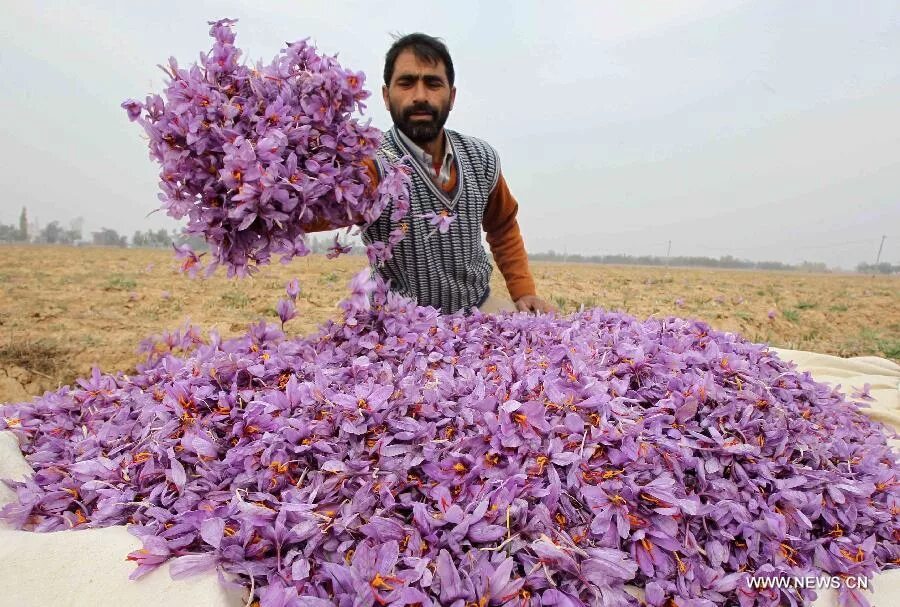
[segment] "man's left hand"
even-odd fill
[[[532,312],[537,313],[557,312],[556,308],[542,299],[534,295],[526,295],[517,300],[515,304],[518,311]]]

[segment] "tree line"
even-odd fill
[[[77,218],[64,227],[60,221],[53,220],[41,228],[28,220],[27,208],[23,207],[20,214],[18,224],[0,224],[0,243],[23,243],[69,245],[86,245],[90,244],[100,246],[148,248],[164,248],[187,243],[195,250],[207,250],[208,246],[203,239],[195,236],[187,236],[176,230],[168,231],[162,228],[155,230],[137,231],[129,238],[114,229],[105,227],[91,233],[89,238],[85,238],[83,231],[83,218]],[[331,245],[330,240],[313,237],[308,238],[308,244],[313,253],[325,253]]]
[[[117,231],[110,228],[102,228],[98,231],[92,232],[90,242],[85,242],[83,234],[83,218],[79,217],[69,222],[68,226],[64,226],[59,220],[53,220],[41,228],[28,221],[27,209],[23,206],[17,225],[0,224],[0,242],[9,243],[27,243],[68,245],[91,244],[110,246],[128,246],[127,237],[119,235]]]
[[[551,261],[573,263],[588,263],[616,265],[666,266],[741,269],[813,272],[829,272],[825,263],[804,261],[798,265],[775,261],[754,261],[739,259],[729,255],[716,258],[701,256],[682,256],[666,257],[645,255],[637,256],[620,254],[585,256],[578,254],[561,254],[551,250],[545,253],[529,254],[529,259],[537,261]],[[900,266],[887,263],[873,264],[860,263],[857,267],[857,271],[863,273],[878,273],[885,274],[900,273]]]
[[[882,262],[877,264],[873,264],[861,263],[857,265],[857,271],[861,273],[874,274],[900,274],[900,265],[897,265],[886,262]]]

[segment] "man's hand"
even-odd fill
[[[557,312],[556,308],[542,299],[534,295],[526,295],[517,300],[515,304],[518,311],[532,312],[537,313]]]

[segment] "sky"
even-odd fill
[[[249,1],[122,3],[82,1],[4,3],[0,35],[0,75],[6,85],[0,99],[0,156],[5,192],[0,203],[0,223],[16,223],[22,206],[42,224],[84,217],[85,233],[107,226],[123,233],[181,225],[158,211],[158,167],[150,161],[140,127],[128,121],[120,102],[162,90],[165,75],[156,66],[174,55],[185,66],[210,47],[207,20],[237,17],[237,44],[251,60],[269,61],[287,42],[310,37],[323,53],[336,54],[345,67],[366,72],[371,97],[366,115],[381,129],[392,125],[380,97],[384,55],[397,33],[425,32],[445,40],[456,67],[457,100],[446,127],[485,139],[498,150],[504,175],[519,204],[519,223],[529,252],[652,255],[671,255],[731,256],[758,261],[825,262],[829,267],[851,269],[859,262],[874,262],[884,235],[881,260],[900,264],[900,3],[893,0],[795,2],[791,1],[689,0],[650,2],[439,1]]]

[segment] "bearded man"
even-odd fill
[[[378,184],[380,161],[396,162],[405,156],[412,157],[409,216],[397,222],[391,222],[391,206],[362,233],[364,243],[388,242],[390,234],[404,222],[405,238],[394,246],[392,258],[374,268],[394,291],[448,314],[477,308],[484,312],[518,311],[547,312],[554,308],[537,296],[517,218],[518,204],[510,192],[500,168],[499,158],[494,148],[482,140],[443,128],[456,100],[455,74],[451,56],[441,40],[418,32],[398,38],[385,55],[383,99],[394,126],[384,134],[377,161],[369,165],[373,186]],[[481,240],[482,229],[496,264],[505,280],[512,302],[490,292],[492,266]],[[318,224],[307,228],[309,232],[338,227]]]

